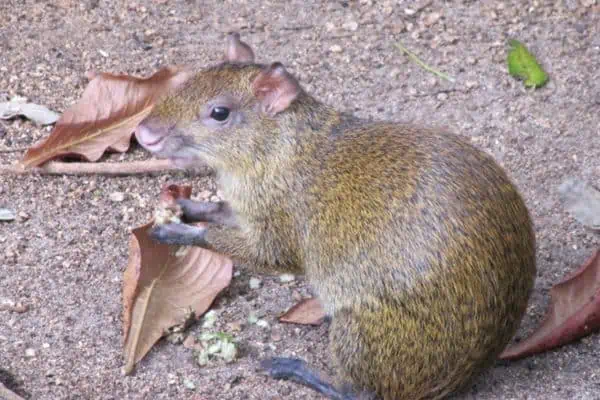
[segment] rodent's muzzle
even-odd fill
[[[135,135],[138,142],[145,148],[153,153],[160,152],[162,149],[164,144],[164,140],[169,134],[173,127],[164,123],[155,117],[148,117],[139,124],[135,130]]]

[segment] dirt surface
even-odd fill
[[[501,162],[521,189],[534,218],[539,246],[539,273],[535,291],[519,336],[523,337],[539,323],[547,307],[549,287],[582,262],[600,243],[600,236],[586,230],[561,208],[556,188],[570,175],[595,183],[600,181],[600,4],[595,0],[518,2],[430,1],[271,1],[259,2],[234,1],[146,0],[117,1],[99,0],[72,1],[3,0],[0,4],[0,98],[20,95],[61,112],[78,99],[87,83],[83,74],[89,70],[147,75],[166,64],[196,63],[202,66],[220,60],[226,31],[237,30],[254,46],[260,61],[282,61],[298,76],[304,86],[322,100],[362,116],[445,126],[466,136]],[[0,176],[0,206],[13,209],[20,215],[14,223],[0,223],[0,300],[23,304],[24,312],[0,311],[0,380],[28,399],[315,399],[319,396],[291,383],[273,381],[257,373],[257,360],[272,355],[297,355],[328,374],[327,325],[316,328],[276,324],[275,317],[309,291],[302,280],[284,284],[275,277],[261,277],[263,285],[257,290],[247,286],[251,275],[243,269],[214,306],[219,315],[215,330],[231,331],[231,323],[245,322],[251,312],[264,316],[272,326],[244,325],[241,332],[231,332],[242,345],[241,359],[232,364],[199,368],[186,347],[161,343],[142,361],[133,377],[121,376],[121,279],[126,264],[129,229],[147,222],[161,186],[168,181],[194,183],[195,193],[209,198],[215,189],[209,180],[178,173],[139,177]],[[596,334],[561,349],[514,363],[501,363],[479,378],[461,399],[600,399],[600,334]],[[552,78],[542,90],[530,91],[506,73],[506,39],[515,37],[530,46]],[[20,119],[0,124],[0,148],[27,147],[50,132]],[[428,63],[456,78],[451,84],[418,67],[393,46],[398,40]],[[149,158],[148,154],[136,147],[126,154],[107,157],[109,161]],[[17,161],[23,153],[0,153],[2,165]],[[110,200],[114,192],[126,193],[122,202]]]

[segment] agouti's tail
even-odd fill
[[[309,368],[305,361],[295,358],[288,358],[274,357],[274,358],[263,360],[261,366],[272,378],[279,379],[290,380],[310,388],[322,394],[332,400],[358,400],[354,395],[341,392],[332,385],[323,380],[313,371]]]

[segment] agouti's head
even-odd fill
[[[269,148],[270,136],[278,135],[281,121],[293,112],[294,102],[304,93],[295,78],[289,74],[281,63],[274,63],[268,66],[254,63],[254,54],[248,45],[240,41],[238,33],[228,36],[225,61],[218,65],[200,70],[177,90],[167,96],[155,106],[151,113],[136,129],[136,138],[143,147],[159,156],[169,158],[179,167],[189,167],[202,162],[215,169],[226,168],[237,162],[248,162],[248,154],[257,159]]]

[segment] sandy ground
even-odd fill
[[[261,62],[280,60],[297,74],[305,87],[326,102],[362,116],[445,126],[466,136],[501,162],[521,189],[534,218],[539,246],[539,272],[535,292],[519,336],[523,337],[539,323],[548,304],[551,285],[582,262],[600,243],[600,236],[584,229],[563,210],[555,188],[570,175],[598,183],[600,179],[600,5],[595,0],[518,2],[430,1],[266,1],[259,4],[243,1],[140,0],[122,1],[94,0],[3,0],[0,4],[0,99],[20,95],[61,112],[78,99],[86,84],[84,73],[90,70],[146,75],[167,64],[216,62],[221,57],[225,33],[236,29],[253,45]],[[272,355],[297,355],[327,373],[327,327],[312,328],[276,324],[275,316],[308,290],[302,281],[284,285],[276,278],[264,277],[261,289],[248,288],[249,274],[244,269],[214,306],[220,315],[215,329],[227,331],[233,322],[245,321],[251,311],[271,321],[271,329],[249,326],[234,334],[242,346],[242,358],[233,364],[198,368],[189,349],[165,343],[158,344],[130,378],[121,376],[121,278],[126,264],[129,229],[148,221],[159,189],[165,181],[192,182],[196,193],[215,189],[210,181],[181,173],[139,177],[0,176],[0,206],[18,211],[18,221],[0,224],[0,299],[26,305],[26,312],[0,311],[0,380],[24,397],[34,399],[317,399],[316,394],[290,383],[273,381],[256,373],[258,359]],[[461,398],[474,399],[600,399],[600,334],[596,334],[561,349],[514,363],[500,363],[481,377]],[[543,90],[529,91],[506,73],[506,40],[513,37],[528,43],[552,78]],[[0,124],[0,148],[29,146],[50,132],[21,119]],[[456,78],[455,85],[441,80],[412,63],[393,46],[399,40],[428,63]],[[110,161],[148,158],[145,152],[137,148],[126,154],[106,157]],[[18,153],[0,153],[2,164],[10,164],[22,156]],[[110,201],[110,193],[126,192],[123,202]]]

